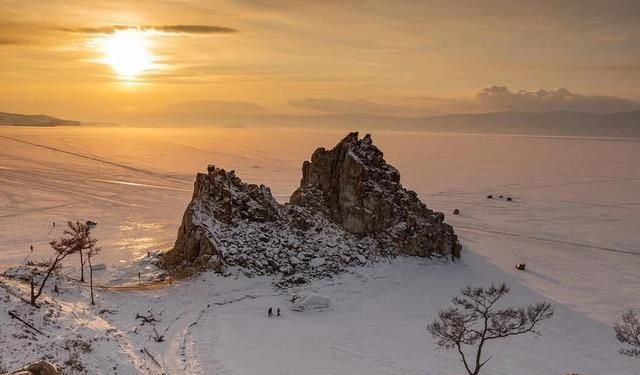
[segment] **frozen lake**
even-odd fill
[[[267,279],[222,278],[210,272],[157,291],[98,292],[98,306],[115,309],[108,315],[94,315],[86,300],[86,290],[73,286],[58,297],[71,327],[93,338],[114,330],[122,333],[117,344],[93,352],[95,370],[116,362],[124,372],[160,373],[137,348],[149,346],[162,365],[162,373],[287,374],[455,374],[461,369],[454,352],[438,352],[423,328],[462,286],[505,282],[514,289],[510,300],[517,304],[547,299],[557,314],[545,325],[542,336],[514,339],[491,346],[490,353],[496,353],[487,370],[498,375],[551,373],[626,374],[637,368],[637,360],[620,355],[611,326],[625,309],[640,308],[640,140],[628,140],[379,132],[373,134],[374,141],[385,153],[385,159],[401,171],[403,185],[416,191],[430,207],[445,212],[464,243],[462,263],[453,264],[406,258],[359,269],[332,280],[318,280],[307,287],[332,299],[331,311],[303,315],[287,311],[288,295],[273,290]],[[107,270],[96,272],[101,283],[118,284],[135,281],[139,270],[148,251],[170,249],[184,210],[190,199],[194,175],[211,164],[234,170],[245,181],[269,185],[278,201],[286,201],[300,180],[301,166],[317,146],[331,147],[346,134],[341,132],[229,129],[74,128],[0,128],[0,267],[49,256],[48,241],[61,235],[66,220],[93,220],[99,223],[95,231],[103,250],[97,262],[107,264]],[[144,310],[161,313],[166,343],[155,343],[131,317]],[[268,320],[264,315],[266,306],[283,306],[283,319]],[[17,365],[31,360],[28,352],[18,347],[11,357]],[[75,258],[66,263],[65,271],[77,275]],[[515,271],[514,263],[527,262],[527,272]],[[7,333],[16,328],[7,320]],[[461,215],[450,214],[457,207]]]
[[[640,301],[640,290],[637,286],[640,258],[640,140],[379,132],[373,134],[374,141],[385,153],[386,159],[401,171],[403,185],[414,190],[432,208],[443,211],[460,234],[466,248],[486,258],[492,264],[511,273],[515,262],[526,261],[532,269],[519,275],[541,293],[585,311],[593,317],[608,321],[619,309],[611,306],[611,300]],[[184,210],[190,199],[195,174],[205,170],[208,163],[235,170],[244,181],[268,185],[277,199],[285,202],[300,181],[302,164],[318,146],[331,147],[343,137],[345,132],[277,129],[127,128],[32,128],[0,127],[0,261],[4,266],[49,255],[48,241],[59,236],[67,220],[93,220],[99,223],[95,232],[103,249],[99,262],[107,264],[107,272],[99,273],[103,282],[127,282],[132,275],[127,270],[133,260],[146,256],[146,252],[171,248]],[[485,199],[488,194],[510,196],[514,201]],[[454,207],[462,210],[459,216],[450,215]]]

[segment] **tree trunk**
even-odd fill
[[[34,288],[35,290],[33,278],[32,276],[30,283],[30,290],[31,304],[35,306],[36,298],[34,292]]]
[[[83,253],[81,249],[79,252],[80,253],[81,269],[81,276],[80,281],[84,283],[85,282],[84,275],[84,262]]]
[[[39,298],[48,279],[53,271],[56,267],[59,262],[63,260],[66,256],[67,255],[62,255],[64,256],[56,257],[51,265],[48,269],[45,277],[39,287],[38,291],[34,296],[33,289],[33,278],[32,281],[31,304],[35,306],[37,298]]]
[[[91,303],[92,305],[96,305],[95,304],[93,289],[92,267],[91,258],[90,256],[87,256],[87,260],[89,265],[90,271],[90,285]]]
[[[46,275],[41,284],[38,290],[38,292],[34,295],[32,290],[31,302],[33,306],[37,303],[35,303],[37,299],[41,294],[46,283],[50,275],[53,271],[57,265],[59,259],[56,258],[52,264],[47,271]]]

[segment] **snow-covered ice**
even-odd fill
[[[627,308],[640,308],[640,140],[626,140],[380,132],[372,134],[388,161],[400,170],[404,186],[415,190],[430,207],[444,212],[465,245],[461,264],[407,258],[360,268],[333,280],[316,281],[300,290],[285,292],[274,289],[268,279],[203,275],[168,286],[143,289],[98,289],[96,308],[87,303],[87,290],[70,283],[56,300],[60,326],[50,340],[72,333],[87,337],[111,337],[96,343],[94,352],[80,355],[95,362],[88,370],[97,373],[109,363],[116,363],[120,373],[331,374],[460,374],[461,366],[454,353],[438,351],[424,328],[463,286],[505,281],[512,289],[510,301],[521,304],[545,299],[552,303],[557,314],[544,325],[541,337],[520,337],[489,347],[493,356],[486,371],[493,374],[635,374],[640,366],[639,361],[620,355],[611,324]],[[286,200],[299,181],[301,164],[317,146],[334,144],[344,134],[335,132],[235,129],[54,128],[50,129],[0,128],[0,261],[3,267],[47,256],[47,242],[60,235],[66,220],[95,220],[98,224],[94,232],[104,250],[96,261],[107,267],[95,273],[101,284],[118,285],[137,283],[137,271],[150,280],[158,272],[150,262],[156,251],[171,248],[183,210],[189,200],[196,171],[203,171],[209,163],[235,170],[245,181],[269,185],[278,200]],[[27,339],[15,337],[23,328],[7,315],[11,306],[21,306],[17,312],[28,314],[29,308],[0,288],[0,325],[3,362],[13,368],[38,358],[39,353],[19,349],[6,356],[8,348],[20,349]],[[290,299],[297,293],[327,297],[332,308],[306,313],[292,312]],[[155,342],[149,325],[140,326],[134,315],[150,311],[159,318],[156,328],[166,341]],[[65,261],[65,274],[77,276],[76,260]],[[267,307],[281,307],[283,317],[266,318]],[[31,319],[41,328],[46,321],[35,312]],[[161,364],[162,370],[140,348],[147,348]],[[528,271],[515,271],[514,263],[526,262]],[[514,197],[512,203],[498,195]],[[460,215],[450,215],[458,207]]]

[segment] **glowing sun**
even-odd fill
[[[148,50],[149,43],[144,32],[136,30],[122,30],[114,33],[102,39],[100,44],[104,57],[101,62],[109,65],[117,75],[126,80],[130,80],[150,69],[153,65],[154,56]]]

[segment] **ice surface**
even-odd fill
[[[274,291],[267,279],[243,280],[206,275],[171,288],[127,293],[98,291],[99,304],[118,307],[119,313],[100,317],[105,327],[114,327],[124,335],[126,354],[136,366],[149,359],[132,349],[144,344],[150,346],[170,373],[291,374],[460,374],[460,365],[454,353],[436,352],[424,329],[462,285],[505,281],[513,287],[512,300],[519,303],[548,299],[557,311],[539,338],[517,338],[493,348],[488,373],[499,374],[581,373],[586,374],[633,374],[638,362],[621,356],[610,326],[625,308],[640,308],[639,276],[640,262],[640,141],[595,139],[379,132],[372,134],[388,161],[400,170],[404,186],[416,190],[429,207],[448,213],[458,207],[460,215],[446,215],[464,243],[463,263],[454,265],[408,259],[363,269],[335,280],[315,283],[303,291],[331,298],[332,310],[303,315],[285,309],[291,296]],[[299,182],[301,165],[317,146],[332,146],[342,133],[283,130],[86,128],[21,129],[0,127],[0,261],[3,266],[48,256],[47,242],[60,235],[66,220],[94,220],[103,252],[95,261],[108,267],[96,273],[102,284],[137,283],[137,271],[150,278],[156,273],[146,252],[167,249],[172,245],[184,208],[190,199],[195,172],[204,172],[209,163],[235,171],[245,181],[270,186],[277,200],[285,201]],[[164,312],[162,328],[169,340],[161,345],[130,333],[134,326],[131,315],[148,308]],[[266,320],[267,306],[283,307],[283,318]],[[77,277],[76,258],[65,262],[65,272]],[[77,293],[68,293],[68,306],[78,305]],[[487,194],[511,196],[514,200],[486,199]],[[527,271],[514,270],[514,263],[527,263]],[[82,319],[91,319],[84,299]]]

